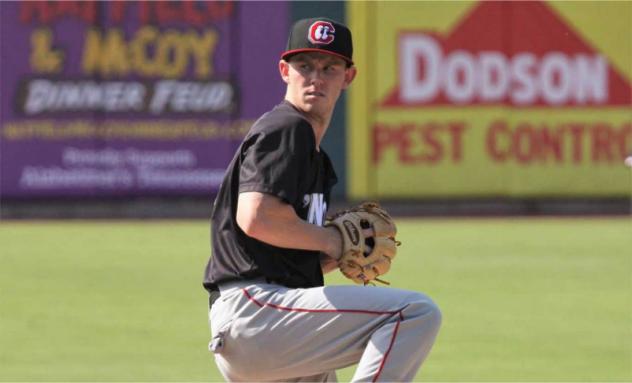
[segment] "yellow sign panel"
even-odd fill
[[[349,14],[355,42],[355,60],[360,72],[350,91],[350,196],[354,198],[378,197],[545,196],[623,196],[630,192],[630,171],[622,164],[632,148],[632,2],[349,2]]]

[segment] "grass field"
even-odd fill
[[[402,247],[388,279],[394,286],[427,292],[443,310],[444,322],[437,343],[416,380],[429,381],[632,381],[632,221],[628,218],[592,219],[464,219],[460,220],[416,219],[400,220]],[[208,256],[209,228],[204,221],[132,221],[0,222],[0,381],[221,381],[206,347],[209,335],[206,320],[206,295],[201,286],[202,272]],[[348,381],[353,371],[351,367],[339,372],[339,381]],[[337,273],[327,276],[329,283],[346,283]]]

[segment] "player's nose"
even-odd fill
[[[310,84],[322,84],[324,80],[323,72],[320,70],[316,69],[315,71],[314,69],[310,75]]]

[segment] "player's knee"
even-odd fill
[[[436,303],[426,295],[419,293],[414,293],[407,307],[403,310],[402,314],[405,320],[409,319],[415,321],[419,326],[423,326],[428,331],[436,333],[440,328],[442,320],[442,315],[441,311]]]
[[[431,307],[429,317],[431,318],[430,320],[432,325],[434,329],[433,330],[434,332],[438,332],[442,322],[442,313],[438,306],[432,300]]]

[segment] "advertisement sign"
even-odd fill
[[[623,163],[632,146],[632,3],[626,2],[378,2],[349,5],[354,36],[362,36],[357,47],[360,76],[352,88],[350,149],[352,153],[350,192],[353,197],[437,197],[484,196],[539,197],[572,196],[624,196],[630,193],[629,175]]]
[[[282,100],[282,83],[278,78],[277,62],[284,47],[288,27],[288,4],[284,2],[183,1],[173,2],[120,1],[112,2],[74,1],[54,2],[1,2],[0,92],[0,192],[3,197],[78,196],[206,195],[217,191],[227,165],[240,141],[255,119],[271,107],[270,100]]]

